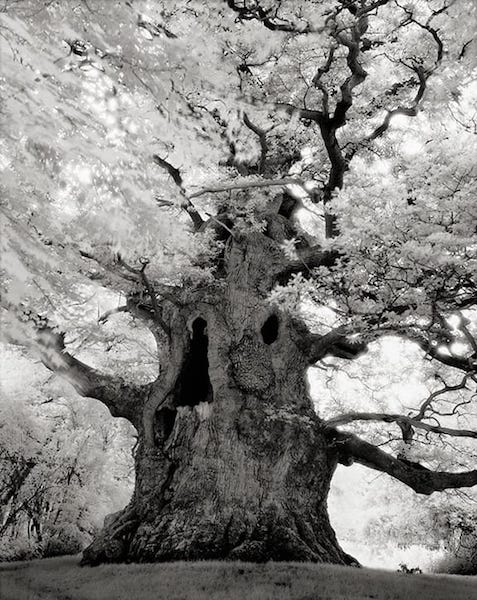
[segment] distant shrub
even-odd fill
[[[472,556],[460,557],[453,555],[449,555],[437,562],[432,571],[436,573],[444,573],[462,575],[477,575],[477,550]]]
[[[0,562],[20,561],[33,559],[41,557],[41,550],[35,542],[24,538],[6,537],[0,540]]]
[[[399,567],[398,572],[400,572],[408,574],[422,574],[422,571],[420,567],[409,567],[404,563],[400,563]]]
[[[84,546],[84,542],[78,534],[77,536],[74,532],[66,531],[59,531],[47,539],[42,545],[42,557],[45,558],[76,554],[81,551]]]
[[[37,558],[45,558],[76,554],[80,552],[91,540],[91,536],[80,532],[76,525],[71,524],[44,532],[42,541],[38,541],[37,537],[27,537],[23,531],[0,539],[0,562],[20,561],[29,560]]]

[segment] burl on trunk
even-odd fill
[[[257,232],[229,238],[224,255],[224,277],[210,289],[190,290],[164,317],[169,333],[159,378],[129,402],[128,414],[139,432],[139,444],[136,456],[136,486],[130,505],[122,512],[109,517],[97,539],[84,551],[83,563],[92,564],[107,561],[160,561],[181,559],[306,560],[348,564],[354,560],[341,550],[328,520],[326,499],[337,458],[329,447],[308,393],[305,374],[310,361],[297,323],[271,306],[266,298],[284,265],[284,254],[274,237]]]

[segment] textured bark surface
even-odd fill
[[[141,404],[142,423],[138,430],[140,442],[136,458],[136,487],[132,501],[124,511],[109,518],[102,533],[84,553],[84,562],[91,564],[106,561],[161,561],[181,559],[301,560],[348,564],[354,560],[341,550],[328,520],[326,500],[337,458],[330,454],[324,433],[314,412],[306,384],[307,358],[300,346],[294,323],[267,303],[266,296],[282,266],[283,256],[278,244],[271,238],[257,232],[239,240],[229,240],[224,258],[227,266],[225,278],[213,295],[195,294],[193,302],[177,308],[170,317],[171,336],[170,361]]]

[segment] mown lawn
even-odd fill
[[[93,568],[78,566],[78,557],[58,558],[0,565],[0,600],[369,600],[477,600],[477,578],[434,575],[408,575],[386,571],[294,563],[270,563],[264,564],[207,562],[129,565],[110,565]]]

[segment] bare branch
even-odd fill
[[[425,24],[418,21],[414,18],[412,9],[401,5],[396,0],[396,5],[404,11],[407,15],[405,20],[402,24],[403,27],[411,23],[428,32],[433,38],[437,47],[437,53],[434,70],[441,61],[442,59],[444,50],[443,43],[436,29],[431,26],[431,21],[434,17],[448,9],[450,5],[444,5],[439,11],[434,11]]]
[[[165,322],[162,316],[162,312],[158,304],[156,292],[148,277],[146,275],[146,268],[150,261],[143,260],[143,267],[141,270],[141,279],[144,286],[147,291],[149,296],[151,300],[154,316],[154,318],[160,326],[166,335],[170,336],[170,329],[169,325]]]
[[[322,106],[324,115],[327,119],[329,116],[329,95],[328,91],[326,87],[321,80],[324,75],[329,72],[333,62],[336,45],[331,45],[327,58],[324,65],[318,68],[317,71],[312,80],[312,85],[316,88],[320,90],[322,94]]]
[[[346,59],[350,74],[340,87],[341,97],[337,104],[332,118],[330,122],[330,126],[337,129],[343,126],[346,122],[346,118],[347,112],[353,103],[353,90],[366,79],[367,73],[360,61],[361,57],[360,46],[362,35],[367,31],[368,25],[367,15],[363,14],[357,18],[356,22],[352,28],[350,37],[340,33],[335,33],[334,36],[337,41],[348,48]]]
[[[154,289],[156,294],[175,305],[181,306],[180,295],[182,291],[182,287],[171,285],[154,283]],[[142,266],[138,268],[130,265],[126,263],[120,254],[116,254],[116,261],[118,266],[121,267],[134,276],[133,281],[137,282],[142,280],[143,268],[149,264],[148,258],[143,258]]]
[[[327,238],[334,238],[338,233],[336,216],[327,210],[327,206],[331,201],[335,190],[343,187],[344,175],[348,168],[348,162],[343,153],[337,138],[337,131],[346,124],[348,111],[353,106],[353,92],[355,88],[363,83],[367,76],[367,72],[361,64],[361,53],[360,46],[362,38],[368,27],[367,10],[363,9],[356,12],[356,19],[351,29],[349,36],[338,30],[336,24],[331,33],[338,44],[347,47],[346,61],[350,74],[340,86],[340,97],[336,104],[332,117],[328,116],[328,97],[326,89],[321,84],[320,79],[323,73],[330,68],[334,53],[329,54],[327,64],[315,75],[314,84],[323,92],[323,102],[324,114],[317,110],[314,121],[319,124],[321,134],[331,165],[327,183],[324,187],[322,198],[325,209],[325,232]],[[300,118],[307,118],[302,115],[300,110]]]
[[[418,413],[415,418],[420,420],[424,418],[427,410],[431,408],[434,400],[438,397],[449,392],[453,391],[457,391],[466,388],[467,380],[474,376],[470,373],[466,373],[462,380],[459,384],[449,386],[445,384],[444,388],[442,388],[431,393],[427,399],[423,402],[420,408]]]
[[[426,74],[422,67],[412,67],[418,77],[419,82],[419,86],[414,99],[409,106],[403,106],[387,111],[382,123],[373,130],[370,134],[360,141],[352,144],[351,148],[346,153],[346,159],[349,163],[359,148],[365,147],[371,142],[382,136],[388,129],[394,117],[400,115],[411,117],[417,116],[420,103],[424,95],[427,85],[428,74]]]

